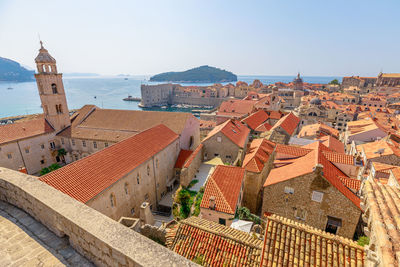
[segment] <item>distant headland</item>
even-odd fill
[[[231,72],[217,68],[205,65],[185,71],[181,72],[167,72],[155,75],[150,78],[150,81],[159,82],[179,82],[183,83],[187,82],[194,83],[213,83],[232,82],[237,81],[237,76]]]
[[[33,70],[29,70],[23,67],[17,62],[6,58],[0,57],[0,81],[4,81],[19,82],[33,81],[34,76],[34,72]]]

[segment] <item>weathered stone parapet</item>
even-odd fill
[[[68,236],[71,244],[76,250],[98,266],[199,266],[162,246],[111,219],[91,208],[60,192],[32,176],[0,167],[0,199],[22,209],[59,236]]]

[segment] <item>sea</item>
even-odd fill
[[[122,100],[129,95],[136,97],[141,97],[140,88],[141,84],[160,84],[155,82],[149,82],[150,76],[92,76],[90,77],[64,77],[63,80],[69,109],[78,109],[87,104],[93,104],[101,108],[116,109],[143,110],[138,106],[139,102],[127,101]],[[18,83],[12,82],[0,82],[0,118],[12,116],[34,114],[43,112],[42,110],[36,82],[22,82]],[[271,84],[277,82],[291,82],[295,77],[293,76],[238,76],[238,80],[250,84],[257,79],[266,84]],[[310,83],[327,83],[334,79],[341,81],[341,77],[304,76],[302,81]],[[146,108],[145,110],[156,110],[180,112],[191,112],[191,108]],[[213,85],[208,83],[180,83],[187,86],[192,85],[202,86]]]

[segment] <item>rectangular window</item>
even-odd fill
[[[287,187],[284,188],[284,192],[287,194],[294,194],[294,188],[290,187],[285,186]]]
[[[217,142],[221,142],[222,140],[222,138],[218,136],[217,138]]]
[[[64,138],[61,138],[61,142],[64,146]]]
[[[328,217],[327,223],[325,231],[333,234],[337,234],[338,230],[342,225],[342,221],[341,219],[329,216]]]
[[[76,161],[79,159],[78,156],[79,155],[76,155],[74,156]]]
[[[45,145],[43,144],[41,144],[41,149],[44,149],[45,147]]]
[[[93,147],[96,148],[97,148],[97,142],[95,141],[93,141]]]
[[[306,216],[306,211],[303,209],[296,209],[295,212],[295,218],[301,220],[305,220]]]
[[[317,191],[313,191],[312,196],[312,200],[316,202],[322,202],[324,193]]]
[[[25,148],[25,152],[27,155],[30,151],[29,150],[29,148]]]
[[[51,149],[55,149],[55,147],[56,147],[54,142],[52,142],[54,141],[50,142],[50,145]]]
[[[104,144],[106,148],[107,146],[108,148],[109,144],[107,142]]]
[[[41,161],[40,159],[40,164],[44,164],[45,162],[45,160],[43,158]]]
[[[12,159],[12,154],[10,153],[7,154],[8,159]]]
[[[226,219],[222,218],[219,218],[219,224],[224,225],[226,225]]]
[[[86,141],[84,140],[82,140],[82,143],[83,147],[86,147]]]

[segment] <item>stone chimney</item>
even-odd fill
[[[141,206],[140,207],[140,221],[142,226],[146,224],[153,225],[154,225],[155,221],[154,220],[153,214],[151,212],[150,208],[150,204],[147,202],[143,202]]]
[[[211,210],[215,210],[216,205],[215,202],[215,196],[210,196],[209,201],[209,207]]]
[[[323,165],[318,163],[318,165],[317,163],[313,169],[313,173],[314,171],[317,175],[321,175],[322,177],[323,173]]]

